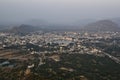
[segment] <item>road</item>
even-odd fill
[[[107,56],[114,61],[119,64],[120,64],[120,59],[117,58],[107,53],[103,52],[103,54]]]

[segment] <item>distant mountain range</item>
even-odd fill
[[[98,21],[88,24],[82,28],[82,30],[87,31],[96,31],[94,32],[99,31],[120,31],[120,29],[119,25],[111,20],[101,20],[99,21]]]
[[[50,24],[46,21],[41,19],[33,19],[25,21],[24,20],[23,24],[28,24],[34,26],[42,26],[40,27],[44,26],[48,26]]]
[[[12,27],[14,26],[10,27],[12,26],[7,26],[7,27],[2,25],[0,26],[0,30],[5,30],[3,31],[12,33],[21,34],[27,34],[27,33],[36,31],[41,30],[51,30],[49,31],[54,30],[58,30],[56,31],[61,30],[71,30],[72,32],[72,30],[76,31],[74,30],[81,31],[81,30],[84,31],[82,30],[87,31],[120,31],[120,25],[119,21],[120,23],[120,18],[115,19],[117,18],[113,19],[105,20],[101,20],[95,21],[97,20],[93,21],[95,20],[89,21],[88,19],[86,23],[85,20],[83,25],[80,21],[79,25],[77,24],[69,26],[71,25],[67,25],[53,24],[50,24],[44,21],[40,20],[31,20],[27,22],[28,21],[24,22],[24,23],[23,25],[19,25]],[[24,25],[27,24],[29,25]],[[82,24],[82,28],[81,26]]]
[[[14,27],[10,29],[5,30],[5,32],[13,33],[18,34],[27,34],[31,32],[38,31],[42,28],[33,26],[29,25],[26,25],[22,24],[22,25]]]
[[[5,29],[5,26],[1,25],[0,26],[0,31]]]
[[[119,25],[120,28],[120,18],[114,18],[112,19],[111,20]]]

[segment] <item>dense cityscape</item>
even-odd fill
[[[27,80],[31,78],[31,80],[60,80],[66,79],[67,80],[97,80],[106,80],[110,79],[111,80],[115,80],[120,78],[119,75],[120,75],[119,71],[120,63],[120,53],[119,55],[120,49],[120,40],[119,42],[120,37],[120,33],[118,32],[112,32],[108,31],[104,32],[80,32],[82,33],[68,31],[64,32],[62,31],[58,32],[54,31],[48,32],[41,31],[37,31],[23,36],[10,33],[5,33],[1,32],[0,35],[0,71],[3,73],[0,73],[0,79],[5,80],[9,79],[10,80]],[[107,70],[108,68],[108,74],[103,75],[99,73],[99,68],[102,65],[103,69]],[[84,67],[86,71],[88,69],[87,73],[83,73],[81,70],[84,69]],[[109,73],[109,68],[110,66],[110,70],[114,71],[113,74]],[[89,71],[90,70],[91,75],[93,75],[93,77],[89,75],[89,76],[86,74],[90,72]],[[96,73],[96,75],[92,74],[92,71],[98,73],[98,76]],[[12,75],[6,76],[4,76],[10,73]],[[17,73],[17,75],[13,76],[15,73]],[[115,71],[117,68],[119,70]],[[111,63],[112,64],[114,65],[112,67]],[[98,67],[95,66],[101,65]],[[84,60],[87,59],[88,61]],[[80,70],[80,72],[76,72],[79,71]],[[105,73],[104,70],[103,73]],[[73,58],[72,60],[70,59]],[[76,60],[75,62],[73,61]],[[81,61],[83,62],[78,62]]]

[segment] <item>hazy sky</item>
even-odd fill
[[[97,19],[108,18],[120,17],[120,0],[0,0],[0,22],[1,20],[6,21],[19,21],[33,19],[41,19],[48,20],[50,22],[68,22],[76,20],[84,19],[97,18]]]

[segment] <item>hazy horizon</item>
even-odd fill
[[[68,24],[72,22],[81,20],[90,19],[100,19],[115,18],[120,17],[120,1],[118,0],[0,0],[0,22],[23,22],[28,20],[37,19],[43,20],[47,21],[51,23],[66,23]]]

